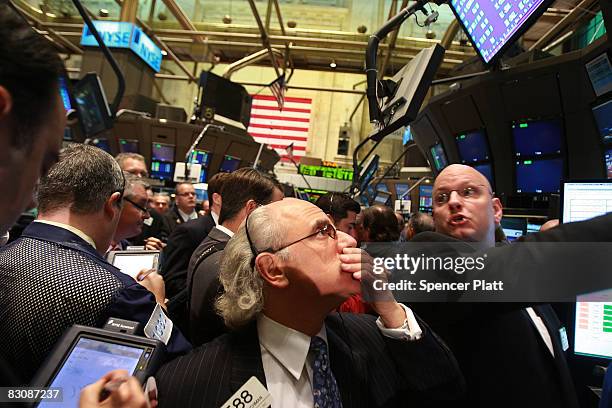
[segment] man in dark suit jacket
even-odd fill
[[[187,288],[190,300],[189,316],[192,344],[199,345],[212,340],[226,331],[222,320],[214,311],[214,300],[220,294],[219,271],[219,262],[226,244],[251,212],[259,206],[284,199],[284,194],[271,179],[255,169],[249,168],[243,168],[232,173],[224,180],[223,189],[223,205],[219,219],[220,225],[215,226],[194,252],[189,263]]]
[[[220,278],[225,293],[215,303],[227,326],[235,330],[162,367],[156,375],[161,406],[204,407],[219,407],[252,375],[265,383],[272,398],[272,407],[317,406],[376,407],[406,405],[423,406],[452,401],[462,391],[463,381],[452,354],[433,332],[406,307],[398,304],[389,293],[381,293],[385,300],[372,302],[372,308],[381,316],[346,315],[328,316],[344,299],[360,291],[360,280],[371,279],[371,258],[355,246],[355,240],[345,233],[337,232],[324,213],[310,202],[289,198],[255,209],[227,245],[221,266]]]
[[[568,367],[560,333],[561,325],[551,305],[538,305],[531,307],[518,303],[511,304],[505,303],[442,303],[432,304],[420,303],[412,306],[449,345],[455,355],[466,378],[468,389],[467,398],[463,403],[465,407],[517,407],[579,407],[574,386]],[[495,229],[502,217],[502,208],[499,199],[493,197],[490,185],[486,178],[469,166],[451,165],[442,171],[435,180],[433,194],[433,216],[437,232],[428,232],[416,235],[412,242],[456,242],[465,241],[476,242],[482,249],[495,246]]]

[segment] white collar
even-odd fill
[[[223,226],[218,224],[215,228],[216,228],[229,236],[230,238],[234,236],[234,232],[233,232],[229,229]]]
[[[38,219],[33,222],[36,222],[51,225],[65,229],[73,233],[81,238],[89,244],[95,249],[97,250],[95,243],[91,237],[90,237],[82,231],[70,225],[53,221],[43,220]]]
[[[219,225],[219,215],[215,213],[215,212],[211,210],[210,213],[214,221],[217,226]]]
[[[188,214],[184,212],[179,208],[177,207],[178,212],[183,221],[186,222],[192,219],[198,218],[197,217],[197,213],[195,217],[193,217],[193,215],[195,212],[195,210]]]
[[[310,347],[311,337],[305,334],[285,326],[260,313],[257,319],[257,326],[259,341],[261,345],[298,381],[304,368]],[[316,336],[321,337],[327,344],[327,338],[325,325],[324,324]]]

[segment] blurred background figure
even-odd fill
[[[158,193],[154,194],[149,204],[149,207],[157,211],[159,214],[164,215],[168,212],[170,205],[170,197],[166,194]]]
[[[393,210],[389,207],[385,206],[377,205],[364,209],[360,218],[359,240],[361,243],[368,242],[394,242],[399,240],[400,234],[398,227],[398,220]]]
[[[433,217],[426,213],[416,212],[411,215],[402,232],[404,240],[407,241],[411,240],[416,234],[423,232],[430,231],[434,231],[434,224]]]
[[[328,193],[318,198],[315,205],[321,209],[324,213],[330,217],[337,230],[344,232],[350,235],[357,240],[356,219],[361,210],[359,203],[352,199],[347,194],[339,193]]]

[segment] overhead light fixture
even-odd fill
[[[232,22],[232,17],[229,15],[225,15],[222,20],[224,24],[231,24]]]
[[[332,60],[330,64],[329,64],[332,69],[335,69],[337,66],[336,62],[334,61],[336,60]]]
[[[99,8],[98,15],[101,17],[107,17],[109,16],[109,12],[108,9],[101,8],[100,10]]]
[[[161,50],[161,54],[164,56],[167,56],[168,54],[166,50]]]

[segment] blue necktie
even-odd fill
[[[314,353],[313,372],[313,396],[315,408],[341,408],[342,404],[340,395],[337,384],[330,367],[329,356],[327,350],[327,345],[324,340],[319,337],[313,337],[311,340],[310,351]]]

